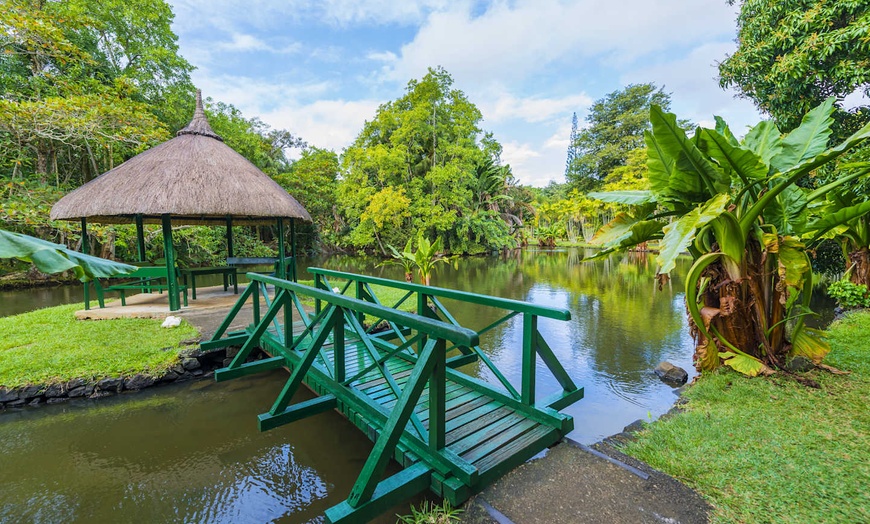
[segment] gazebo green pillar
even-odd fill
[[[291,241],[291,249],[292,265],[290,278],[293,282],[297,282],[297,261],[296,244],[295,223],[295,219],[291,217],[290,221]]]
[[[87,231],[87,220],[85,217],[81,217],[81,252],[84,254],[89,254],[89,241]],[[90,293],[88,281],[83,282],[84,287],[83,292],[83,298],[85,306],[85,310],[90,310],[90,302],[89,297]]]
[[[170,214],[162,214],[162,224],[164,244],[164,255],[167,271],[167,278],[169,305],[170,311],[179,311],[181,306],[180,302],[175,260],[175,256],[172,235]]]
[[[278,240],[278,267],[276,273],[277,278],[287,279],[286,270],[286,261],[285,234],[284,219],[280,217],[277,218]]]
[[[135,217],[135,222],[137,235],[137,239],[138,261],[143,263],[146,259],[146,250],[144,234],[144,229],[143,218],[141,214],[137,214]]]

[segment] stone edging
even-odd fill
[[[211,377],[217,368],[225,367],[241,348],[231,347],[207,352],[203,352],[197,349],[182,350],[179,355],[180,361],[159,377],[153,377],[143,374],[137,374],[130,376],[108,377],[98,380],[76,378],[66,382],[50,384],[36,384],[13,388],[0,387],[0,410],[56,404],[79,398],[95,399],[113,396],[124,391],[136,391],[151,387],[164,385],[182,381]]]

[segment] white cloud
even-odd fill
[[[468,5],[430,14],[413,41],[402,47],[399,61],[390,73],[397,80],[420,77],[428,66],[441,65],[461,80],[477,83],[492,82],[515,83],[555,62],[564,63],[567,68],[585,58],[606,59],[609,63],[622,62],[708,38],[712,35],[733,34],[733,8],[717,0],[662,0],[655,2],[644,0],[626,0],[606,3],[595,0],[568,2],[556,0],[518,0],[514,2],[494,2],[482,15],[474,16]]]
[[[319,100],[310,104],[300,105],[289,104],[283,105],[261,115],[262,120],[275,127],[287,129],[300,136],[311,145],[334,150],[339,153],[354,140],[366,121],[373,118],[380,102],[373,100]]]
[[[395,62],[398,58],[396,54],[391,51],[385,51],[381,52],[371,52],[366,55],[366,58],[370,60],[390,63]]]
[[[537,97],[531,97],[519,98],[506,92],[494,100],[490,100],[491,97],[482,97],[479,106],[487,122],[500,122],[517,119],[532,123],[543,122],[558,116],[562,117],[567,114],[586,108],[592,103],[592,99],[584,93],[557,98]]]
[[[683,57],[642,68],[632,70],[621,77],[624,83],[654,82],[672,94],[672,109],[679,118],[686,118],[697,124],[710,125],[713,121],[713,116],[722,116],[736,134],[742,135],[745,128],[759,121],[762,117],[752,103],[745,99],[736,98],[734,91],[726,91],[720,88],[717,81],[718,73],[716,62],[735,50],[734,42],[712,42],[698,46],[691,50]]]
[[[241,52],[260,51],[281,54],[296,53],[303,47],[297,42],[292,43],[279,47],[275,47],[252,35],[234,32],[232,32],[230,42],[220,42],[215,46],[218,50],[233,52]]]

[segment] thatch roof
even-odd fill
[[[130,223],[141,214],[145,223],[159,223],[163,214],[170,214],[174,224],[222,224],[231,216],[234,224],[272,224],[277,217],[312,220],[305,208],[268,176],[224,143],[209,125],[202,107],[201,95],[198,89],[196,108],[192,121],[173,138],[134,157],[66,195],[53,206],[50,216],[52,220],[77,220],[83,217],[98,223]]]

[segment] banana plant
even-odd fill
[[[443,248],[441,237],[438,237],[435,242],[430,242],[426,237],[421,234],[418,238],[416,251],[412,252],[407,248],[402,254],[405,258],[412,261],[416,265],[421,281],[425,285],[430,285],[431,276],[437,263],[447,263],[450,259],[441,253]]]
[[[409,238],[405,246],[403,251],[399,251],[391,245],[386,245],[391,252],[392,259],[389,259],[377,265],[380,267],[388,264],[397,263],[403,266],[405,279],[408,282],[412,282],[415,265],[415,259],[405,257],[403,253],[407,252],[410,253],[412,248],[412,239]]]
[[[843,170],[854,169],[852,174],[840,177],[838,187],[825,193],[825,199],[819,203],[811,197],[811,218],[804,236],[810,238],[811,244],[821,239],[829,238],[841,241],[847,261],[846,274],[851,282],[858,285],[870,286],[870,203],[865,192],[846,184],[850,181],[864,177],[870,173],[870,163],[855,163],[843,166]]]
[[[13,258],[26,262],[32,263],[42,272],[52,274],[72,270],[81,281],[85,282],[98,278],[104,278],[128,274],[136,270],[135,266],[116,262],[70,250],[65,246],[22,234],[7,231],[0,229],[0,258]]]
[[[598,257],[651,240],[659,240],[658,277],[663,281],[674,268],[678,256],[687,251],[695,260],[686,277],[686,300],[695,347],[695,366],[700,370],[712,370],[724,364],[750,376],[772,373],[790,355],[804,355],[818,362],[829,350],[820,333],[804,326],[804,317],[810,315],[811,269],[806,246],[799,238],[822,224],[809,222],[808,204],[843,185],[839,179],[809,194],[795,183],[870,137],[870,123],[836,147],[826,147],[831,133],[833,98],[807,113],[799,127],[785,135],[770,120],[755,126],[739,141],[721,118],[716,117],[715,129],[696,128],[691,139],[678,124],[675,116],[654,105],[650,111],[651,130],[645,133],[650,190],[589,194],[602,201],[636,205],[634,214],[622,213],[599,231],[594,240],[603,248]]]

